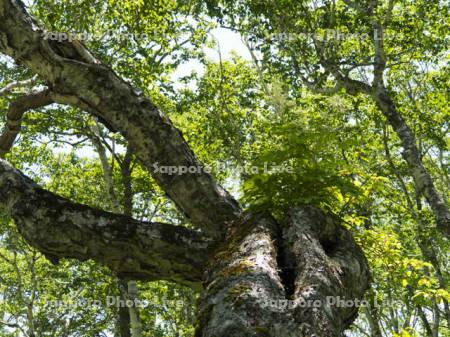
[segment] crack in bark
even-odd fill
[[[317,311],[310,307],[298,306],[295,310],[294,316],[307,321],[309,325],[303,324],[302,329],[305,336],[316,334],[318,336],[337,336],[352,323],[358,312],[358,306],[342,307],[328,304],[328,300],[332,298],[340,298],[352,301],[361,300],[369,284],[370,278],[368,263],[362,251],[356,244],[351,234],[334,220],[317,208],[307,206],[292,209],[284,226],[283,238],[288,248],[288,252],[297,265],[294,298],[309,301],[319,300],[323,306]]]
[[[288,218],[281,228],[269,214],[247,214],[239,224],[235,224],[226,245],[219,249],[209,270],[205,285],[206,292],[203,297],[199,309],[199,321],[196,337],[252,336],[289,337],[336,337],[353,322],[358,310],[358,304],[369,284],[370,276],[367,262],[361,250],[354,241],[350,233],[318,209],[311,207],[300,207],[292,210]],[[330,298],[351,300],[355,304],[347,307],[334,306],[328,302]],[[286,266],[292,269],[288,276],[279,270]],[[321,243],[331,244],[326,250]],[[280,227],[282,231],[282,241],[279,240]],[[315,301],[321,302],[319,307],[314,306]],[[289,288],[294,288],[291,295]]]

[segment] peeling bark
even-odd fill
[[[18,226],[19,230],[26,240],[53,261],[63,258],[76,258],[80,260],[93,259],[108,266],[114,271],[123,277],[144,280],[170,280],[199,288],[202,277],[202,271],[207,262],[211,240],[199,233],[183,227],[159,223],[140,222],[129,217],[103,211],[69,201],[43,189],[4,161],[0,159],[0,206],[5,207]]]
[[[367,262],[362,252],[352,238],[351,234],[319,210],[311,207],[304,207],[293,210],[282,228],[268,215],[263,214],[247,217],[235,227],[235,233],[230,235],[229,243],[222,248],[216,256],[210,268],[205,286],[206,290],[200,305],[197,332],[197,337],[246,336],[295,337],[336,337],[353,322],[358,310],[357,305],[368,286],[370,277]],[[333,300],[352,300],[355,305],[345,307],[329,304]],[[279,272],[288,268],[288,273]],[[291,295],[288,289],[294,289]]]

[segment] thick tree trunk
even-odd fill
[[[231,226],[225,243],[217,249],[207,268],[206,261],[211,254],[210,241],[198,233],[179,227],[162,224],[142,223],[124,216],[92,209],[86,206],[76,204],[43,190],[0,159],[0,205],[5,206],[14,219],[25,238],[46,255],[54,258],[73,257],[83,260],[91,257],[128,275],[138,276],[142,279],[165,279],[196,286],[203,270],[207,270],[198,319],[197,336],[205,337],[238,336],[310,337],[337,337],[354,319],[365,290],[369,283],[369,273],[367,263],[361,250],[355,243],[350,233],[318,209],[307,207],[293,209],[288,217],[281,226],[268,214],[245,215],[242,219]]]
[[[356,316],[359,305],[363,304],[362,298],[370,279],[367,262],[360,248],[356,245],[349,232],[319,210],[311,207],[294,208],[289,217],[281,227],[267,214],[248,215],[233,227],[226,244],[221,248],[212,261],[205,284],[206,290],[201,300],[196,337],[247,336],[299,337],[327,337],[340,336],[341,332],[349,326]]]
[[[29,243],[52,259],[68,257],[82,260],[91,258],[110,267],[119,274],[131,278],[146,280],[169,280],[197,287],[203,278],[205,288],[200,305],[196,335],[203,337],[255,336],[292,337],[337,337],[354,319],[370,277],[366,259],[349,232],[318,209],[307,207],[294,209],[281,226],[268,214],[243,215],[238,203],[206,173],[180,133],[156,106],[94,57],[78,42],[58,42],[44,39],[45,33],[27,13],[19,0],[0,0],[0,51],[23,63],[48,81],[53,101],[78,107],[92,114],[115,130],[120,131],[133,147],[137,157],[152,174],[161,186],[200,231],[158,223],[147,223],[74,203],[42,189],[5,162],[0,160],[0,206],[5,206]],[[169,174],[155,168],[155,164],[177,169],[196,168],[195,172]],[[218,242],[224,243],[217,249]]]

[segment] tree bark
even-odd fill
[[[130,322],[131,321],[129,311],[127,307],[120,305],[118,309],[117,317],[116,322],[116,337],[131,337]],[[128,300],[127,291],[127,281],[122,279],[117,279],[117,285],[119,290],[120,296],[120,300],[124,301],[124,302]]]
[[[201,301],[196,337],[249,336],[298,337],[329,337],[338,336],[353,322],[370,279],[367,262],[360,248],[356,245],[349,232],[319,210],[311,207],[293,208],[289,217],[281,227],[267,214],[248,215],[240,222],[234,226],[227,243],[217,253],[209,270],[205,286],[206,290]],[[351,305],[344,306],[334,302],[345,300],[353,301]]]
[[[39,250],[51,260],[56,262],[61,258],[75,258],[82,260],[93,259],[108,266],[118,274],[125,277],[143,280],[169,280],[186,284],[197,288],[201,288],[202,273],[210,253],[211,240],[200,233],[183,227],[159,223],[140,222],[129,217],[103,211],[69,201],[43,189],[3,160],[0,160],[0,206],[5,207],[16,223],[21,233],[30,244]]]
[[[134,305],[129,308],[130,323],[131,333],[132,337],[142,337],[143,333],[143,328],[140,316],[139,308]],[[133,280],[129,280],[127,284],[128,288],[127,289],[128,295],[130,300],[134,303],[135,300],[138,299],[138,293],[137,282]]]
[[[203,168],[179,132],[157,107],[90,54],[78,41],[62,42],[44,38],[46,34],[27,13],[19,0],[0,0],[0,51],[29,67],[49,83],[54,101],[78,107],[94,115],[113,130],[120,131],[135,151],[137,157],[167,193],[200,231],[158,223],[139,222],[129,217],[105,212],[71,202],[42,189],[5,162],[0,160],[0,204],[7,208],[26,240],[50,258],[72,257],[82,260],[91,258],[109,266],[120,275],[133,279],[174,281],[196,287],[203,281],[204,290],[200,306],[196,334],[201,337],[244,336],[305,337],[338,337],[353,321],[370,278],[366,259],[348,231],[315,207],[295,208],[281,226],[268,214],[243,214],[240,206]],[[179,170],[174,175],[158,169],[163,166]],[[347,300],[352,304],[329,303],[330,297],[333,302]],[[181,173],[181,168],[194,170]]]
[[[428,203],[431,207],[436,217],[437,228],[446,236],[450,237],[450,212],[448,207],[445,202],[436,189],[431,176],[424,166],[416,143],[416,139],[414,133],[407,124],[403,117],[398,111],[386,88],[381,84],[379,84],[372,95],[378,106],[400,139],[404,150],[402,154],[408,165],[416,186],[419,192],[424,195]]]

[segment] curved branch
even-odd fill
[[[22,119],[26,111],[51,104],[53,101],[49,90],[45,90],[40,92],[34,92],[21,97],[10,104],[7,115],[7,120],[6,125],[0,137],[0,158],[4,158],[5,154],[9,152],[19,132],[20,132]]]
[[[0,0],[0,51],[21,62],[48,81],[54,91],[65,97],[66,103],[79,107],[96,116],[113,130],[119,131],[135,149],[136,155],[169,196],[192,221],[195,225],[216,236],[223,236],[225,229],[224,225],[237,219],[241,212],[239,205],[205,170],[185,141],[180,131],[174,127],[171,121],[147,98],[117,75],[114,71],[91,56],[85,57],[89,52],[77,41],[58,41],[55,37],[41,29],[27,13],[22,3],[18,0]],[[182,174],[168,174],[166,170],[158,169],[164,167],[192,169]]]
[[[37,77],[38,76],[32,76],[34,77],[21,81],[15,81],[10,83],[6,85],[1,89],[0,90],[0,97],[4,96],[11,93],[15,88],[18,88],[29,85],[34,83]]]
[[[140,222],[129,217],[107,212],[72,202],[43,189],[4,160],[0,160],[0,206],[5,207],[16,223],[21,233],[28,242],[53,261],[63,258],[75,258],[81,260],[92,259],[108,266],[122,277],[144,280],[169,280],[199,288],[205,264],[209,256],[209,248],[211,240],[198,232],[182,227],[159,223]]]

